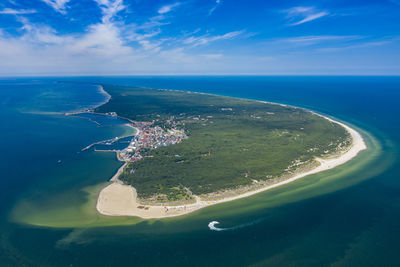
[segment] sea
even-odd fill
[[[400,159],[400,77],[325,76],[124,76],[120,77],[36,77],[0,78],[0,266],[308,266],[400,266]],[[306,108],[345,122],[355,128],[363,135],[368,148],[351,161],[332,170],[306,177],[289,184],[246,198],[205,208],[184,216],[159,220],[144,220],[133,217],[111,217],[98,214],[95,208],[97,195],[122,164],[113,152],[82,149],[93,143],[122,136],[128,136],[113,145],[99,145],[97,149],[122,149],[136,132],[124,120],[117,117],[87,114],[66,116],[65,113],[93,108],[106,102],[108,97],[99,86],[108,84],[192,91],[281,103]]]

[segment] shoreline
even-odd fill
[[[103,85],[99,84],[101,85],[98,85],[99,92],[102,94],[106,96],[106,98],[105,102],[100,104],[101,105],[95,106],[97,107],[101,106],[109,102],[111,98],[111,95],[106,91],[104,89]]]
[[[111,99],[111,95],[106,91],[104,89],[103,85],[99,84],[90,84],[92,85],[96,85],[99,93],[104,96],[105,96],[105,100],[100,103],[96,104],[93,105],[86,108],[64,112],[64,115],[68,116],[73,115],[77,115],[83,113],[88,113],[89,110],[98,108],[99,107],[103,105],[108,103]]]
[[[102,125],[96,121],[89,118],[81,117],[80,118],[79,114],[91,114],[105,116],[113,116],[109,114],[95,112],[94,110],[99,107],[106,104],[111,100],[111,96],[104,88],[102,84],[95,84],[98,88],[99,93],[105,96],[105,100],[98,104],[92,106],[88,108],[65,112],[64,113],[65,116],[74,116],[82,119],[86,119],[94,123],[100,127]],[[127,121],[126,125],[134,129],[135,133],[134,134],[121,136],[105,140],[98,141],[91,144],[81,149],[81,152],[85,151],[98,144],[109,141],[113,141],[114,142],[124,138],[136,136],[139,131],[138,128],[133,126],[134,121],[127,118],[116,115],[117,118]],[[119,160],[118,151],[106,150],[102,152],[116,152]]]
[[[332,169],[347,162],[356,157],[359,152],[366,149],[367,147],[361,134],[354,129],[344,123],[338,121],[308,109],[282,104],[257,100],[251,100],[258,102],[298,108],[305,110],[339,125],[345,128],[352,138],[352,143],[349,149],[337,157],[325,159],[319,158],[315,158],[320,165],[308,171],[297,174],[285,180],[240,194],[216,200],[201,200],[199,196],[195,196],[196,203],[177,206],[160,205],[158,206],[144,205],[138,202],[136,190],[133,186],[125,185],[117,179],[126,164],[126,163],[120,168],[110,181],[111,183],[100,191],[97,201],[96,206],[97,211],[101,214],[111,216],[133,216],[145,219],[157,219],[180,216],[193,212],[206,207],[243,198],[275,188],[292,182],[309,175]],[[169,90],[167,89],[158,89],[161,90]]]

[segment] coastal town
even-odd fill
[[[121,150],[99,150],[95,149],[95,151],[109,151],[116,152],[119,160],[127,162],[134,162],[142,159],[146,156],[142,154],[147,151],[161,147],[179,143],[187,137],[184,130],[179,128],[185,124],[183,122],[176,120],[174,116],[171,116],[165,121],[164,128],[159,125],[155,126],[156,121],[148,122],[140,122],[129,120],[130,121],[129,125],[138,130],[137,133],[133,137],[126,148]],[[81,151],[87,150],[98,145],[112,145],[119,140],[128,137],[123,135],[122,137],[118,137],[93,143],[83,148]],[[65,113],[65,115],[78,115],[84,113],[103,115],[118,117],[117,112],[97,113],[92,109],[88,109],[83,111]]]
[[[154,122],[134,122],[133,126],[138,130],[137,134],[133,137],[128,147],[120,151],[118,155],[121,160],[128,162],[132,162],[140,160],[144,157],[143,152],[163,146],[166,146],[179,143],[187,137],[184,130],[180,130],[175,128],[168,129],[166,130],[159,126],[154,126]]]

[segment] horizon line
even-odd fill
[[[191,74],[18,74],[6,75],[0,74],[0,78],[30,78],[34,77],[39,78],[69,77],[174,77],[213,77],[241,77],[281,77],[400,77],[400,74],[248,74],[244,73],[240,74],[234,74],[230,73],[224,74],[198,74],[195,73]]]

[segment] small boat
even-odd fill
[[[60,160],[59,159],[57,163],[60,164],[63,162]]]

